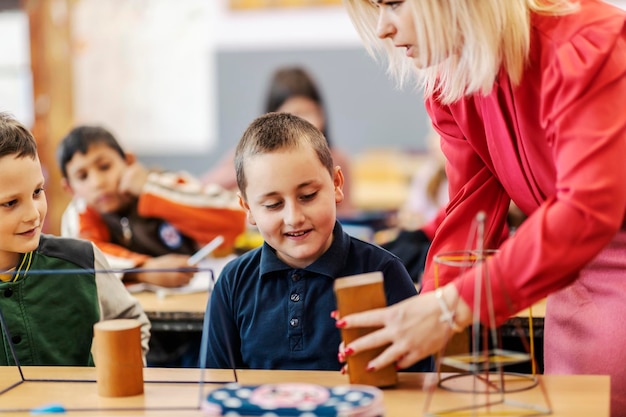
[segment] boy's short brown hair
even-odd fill
[[[250,124],[243,134],[237,146],[234,160],[238,187],[244,198],[247,184],[244,171],[244,166],[246,158],[256,155],[264,154],[286,149],[294,149],[306,144],[310,145],[316,153],[319,160],[332,177],[333,173],[333,162],[330,150],[325,137],[317,128],[303,118],[287,113],[281,113],[271,112],[257,118]]]
[[[31,132],[10,114],[5,112],[0,112],[0,157],[11,155],[15,155],[20,158],[27,156],[33,158],[37,157],[37,144]]]

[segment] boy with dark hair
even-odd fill
[[[69,132],[59,145],[57,152],[58,162],[63,175],[62,186],[75,197],[64,214],[62,225],[62,235],[76,236],[92,241],[104,252],[112,265],[121,268],[140,267],[143,271],[124,275],[123,280],[144,282],[167,287],[176,287],[188,284],[194,274],[188,267],[189,256],[219,235],[225,239],[218,251],[232,250],[236,237],[245,230],[245,213],[238,205],[235,193],[216,186],[203,186],[195,179],[182,173],[152,172],[137,162],[135,156],[123,150],[113,135],[106,129],[96,126],[78,126]],[[149,366],[196,367],[201,337],[197,333],[180,332],[175,335],[157,333],[152,336]]]
[[[394,304],[417,293],[408,273],[399,258],[379,247],[356,239],[345,233],[336,218],[336,205],[342,201],[344,177],[340,167],[334,166],[328,143],[320,131],[304,119],[285,113],[269,113],[253,121],[243,135],[236,149],[235,162],[240,203],[247,213],[249,223],[257,226],[265,241],[262,247],[248,252],[226,265],[211,295],[207,367],[226,368],[231,367],[227,346],[231,346],[236,367],[263,369],[307,369],[338,370],[342,367],[336,352],[342,338],[330,313],[337,309],[333,288],[334,280],[340,277],[375,271],[383,272],[387,302]],[[411,370],[433,370],[430,357]]]
[[[202,187],[198,181],[181,173],[151,172],[136,161],[135,156],[124,151],[115,138],[108,130],[97,126],[80,126],[73,129],[61,142],[57,151],[58,162],[63,176],[62,186],[75,197],[64,215],[61,234],[80,237],[93,241],[107,256],[112,264],[122,267],[142,267],[146,269],[165,269],[185,268],[190,255],[217,236],[222,235],[225,241],[220,248],[227,250],[234,245],[235,238],[245,230],[244,213],[237,205],[235,194],[215,186]],[[153,272],[145,271],[124,278],[170,287],[186,285],[194,272]]]
[[[104,272],[110,268],[104,256],[92,243],[81,240],[48,236],[41,233],[47,209],[43,175],[34,138],[26,128],[8,114],[0,112],[0,272],[0,306],[21,365],[52,365],[85,366],[94,364],[91,354],[94,324],[104,319],[131,318],[141,321],[142,344],[145,356],[150,335],[150,324],[140,305],[127,291],[115,275]],[[0,337],[0,365],[14,364],[6,338]],[[54,270],[63,270],[63,274],[55,273]]]

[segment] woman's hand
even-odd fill
[[[340,328],[375,327],[381,328],[352,342],[343,349],[340,345],[339,358],[343,358],[359,352],[386,345],[391,345],[368,364],[368,370],[373,371],[395,362],[398,369],[406,368],[429,355],[438,352],[444,347],[452,332],[448,322],[441,320],[442,311],[436,298],[434,292],[429,292],[405,300],[392,306],[346,316],[337,320],[336,326]],[[451,284],[443,288],[443,300],[455,314],[455,321],[458,326],[465,327],[471,322],[471,310],[459,297],[455,286]]]

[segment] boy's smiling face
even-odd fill
[[[42,228],[47,211],[47,200],[43,189],[44,180],[39,159],[26,156],[7,155],[0,158],[0,270],[6,270],[15,267],[21,253],[25,253],[35,250],[39,243]]]
[[[83,199],[91,207],[101,213],[110,213],[119,211],[129,205],[132,197],[121,194],[118,190],[119,183],[123,173],[130,161],[124,158],[115,150],[104,143],[95,143],[88,147],[86,155],[79,152],[74,154],[72,158],[66,165],[67,177],[64,181],[64,188],[76,197]]]
[[[244,165],[247,186],[245,192],[246,200],[241,200],[242,207],[247,210],[249,223],[257,226],[265,241],[276,250],[277,256],[287,264],[296,268],[303,268],[314,262],[330,247],[336,216],[336,204],[343,200],[343,175],[338,167],[334,170],[334,179],[319,160],[312,147],[306,145],[296,149],[287,149],[274,152],[256,155],[246,158]]]

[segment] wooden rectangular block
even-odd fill
[[[354,313],[385,307],[387,303],[383,283],[383,275],[380,271],[339,278],[335,280],[334,289],[337,301],[337,307],[341,317]],[[358,353],[347,357],[349,379],[351,384],[363,384],[380,387],[391,386],[397,384],[397,372],[394,365],[390,365],[384,368],[371,372],[366,371],[367,364],[372,359],[380,354],[387,346]],[[341,329],[343,343],[348,344],[352,341],[377,329],[375,328],[358,328],[354,329]]]

